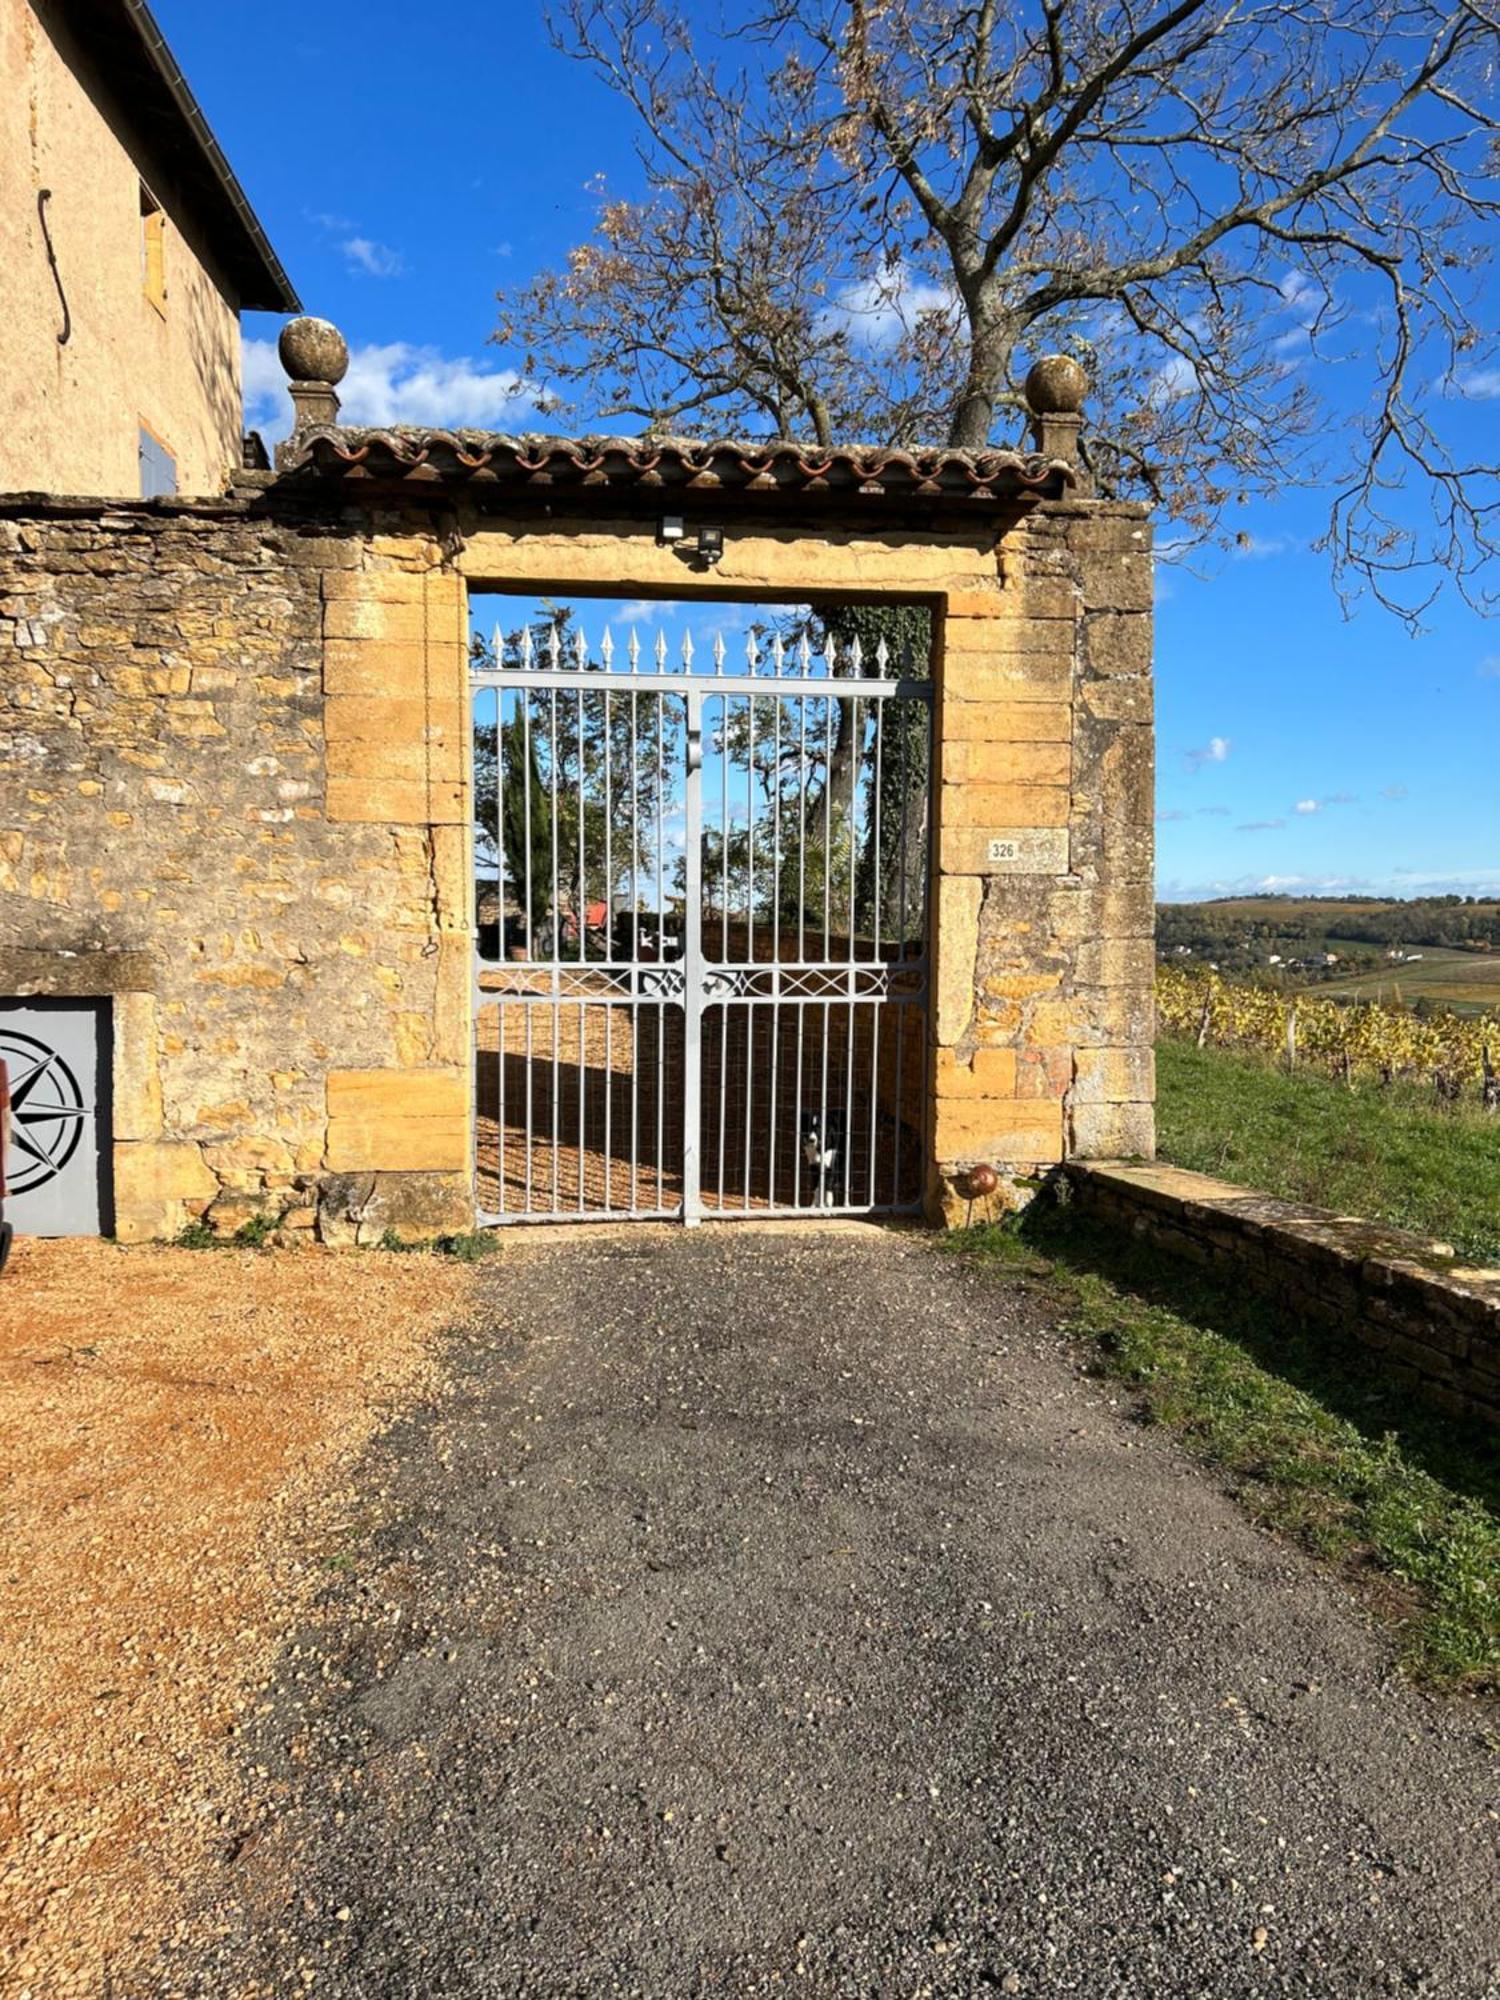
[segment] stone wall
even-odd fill
[[[117,1234],[129,1241],[173,1232],[196,1213],[229,1228],[264,1206],[311,1226],[321,1191],[326,1233],[349,1229],[352,1207],[377,1231],[386,1206],[374,1170],[420,1177],[398,1183],[399,1205],[450,1227],[468,1222],[467,876],[457,827],[464,718],[363,677],[359,604],[398,588],[422,602],[432,545],[412,534],[389,552],[363,528],[255,504],[57,505],[0,519],[0,993],[87,992],[114,995],[114,1200]],[[444,729],[450,809],[442,826],[414,777]],[[450,575],[431,591],[447,615],[448,652],[461,655],[461,594]],[[353,590],[367,563],[406,564]],[[406,670],[419,683],[426,664],[414,655]]]
[[[1080,1209],[1234,1285],[1248,1285],[1293,1317],[1336,1329],[1366,1346],[1383,1378],[1408,1386],[1446,1413],[1500,1423],[1500,1271],[1470,1267],[1446,1246],[1403,1231],[1260,1195],[1210,1177],[1174,1168],[1074,1163],[1067,1176]]]
[[[1151,552],[1140,510],[1088,501],[1017,501],[957,527],[844,530],[804,516],[727,523],[722,561],[702,575],[658,543],[652,521],[489,505],[429,490],[405,502],[250,478],[221,503],[0,503],[0,772],[0,994],[70,989],[116,995],[116,1210],[123,1237],[169,1233],[198,1212],[227,1228],[264,1206],[333,1237],[460,1227],[472,1213],[467,589],[795,601],[836,596],[928,604],[938,634],[931,1017],[927,1062],[928,1210],[936,1220],[970,1215],[969,1169],[994,1164],[1001,1186],[971,1212],[1017,1205],[1067,1153],[1151,1152]]]
[[[1148,526],[1140,509],[1085,500],[1039,507],[1001,545],[994,584],[949,597],[940,672],[935,1093],[939,1204],[951,1220],[970,1214],[964,1167],[984,1159],[1007,1170],[998,1194],[973,1208],[974,1216],[1024,1200],[1026,1179],[1066,1156],[1154,1152],[1152,561]]]

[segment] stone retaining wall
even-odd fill
[[[1368,1349],[1385,1379],[1412,1387],[1444,1412],[1500,1423],[1500,1271],[1467,1265],[1446,1246],[1410,1233],[1257,1194],[1207,1176],[1171,1167],[1075,1162],[1067,1170],[1068,1181],[1081,1212],[1116,1225],[1230,1283],[1246,1282],[1287,1312],[1351,1335]]]

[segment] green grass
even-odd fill
[[[499,1231],[483,1229],[425,1239],[404,1239],[392,1228],[387,1227],[375,1247],[385,1251],[400,1254],[438,1254],[465,1263],[476,1263],[501,1252],[503,1248]]]
[[[1500,1264],[1500,1120],[1475,1106],[1440,1110],[1429,1092],[1414,1086],[1346,1085],[1306,1067],[1290,1073],[1263,1058],[1167,1037],[1158,1047],[1158,1147],[1161,1158],[1278,1196],[1404,1227],[1452,1243],[1462,1256]]]
[[[221,1240],[207,1223],[199,1217],[186,1223],[172,1240],[175,1247],[194,1250],[215,1249],[221,1246]]]
[[[1169,1429],[1189,1452],[1220,1470],[1255,1517],[1341,1568],[1377,1611],[1397,1625],[1404,1665],[1414,1678],[1435,1686],[1479,1692],[1500,1689],[1500,1449],[1491,1433],[1430,1415],[1410,1398],[1381,1387],[1361,1349],[1280,1319],[1269,1307],[1178,1270],[1128,1239],[1082,1222],[1041,1200],[1016,1224],[977,1229],[953,1238],[956,1247],[1007,1281],[1042,1286],[1062,1311],[1064,1328],[1085,1344],[1092,1368],[1130,1385],[1142,1420]]]

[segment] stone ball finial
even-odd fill
[[[1028,372],[1024,386],[1026,398],[1032,412],[1038,416],[1080,414],[1089,388],[1088,376],[1081,365],[1069,355],[1055,354],[1039,358]]]
[[[277,348],[281,362],[291,381],[316,381],[335,385],[343,379],[349,365],[349,351],[344,337],[332,323],[322,318],[302,316],[289,320],[281,331]]]

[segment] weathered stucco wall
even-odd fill
[[[206,1208],[225,1226],[265,1201],[331,1236],[454,1227],[470,1214],[470,895],[466,588],[802,600],[835,594],[929,603],[939,632],[927,1206],[935,1218],[968,1216],[971,1166],[999,1167],[1000,1190],[971,1211],[1011,1204],[1066,1153],[1151,1152],[1151,837],[1150,552],[1139,511],[1083,501],[1017,505],[1007,526],[840,534],[809,520],[731,528],[719,567],[698,578],[639,519],[583,521],[438,506],[346,510],[343,499],[247,490],[231,503],[0,511],[0,691],[7,731],[0,747],[0,992],[44,990],[93,963],[103,993],[119,953],[137,969],[116,1013],[117,1205],[122,1235],[160,1234]]]
[[[239,460],[242,411],[238,312],[181,195],[170,159],[149,153],[116,104],[110,81],[44,0],[0,0],[0,269],[4,274],[4,312],[0,316],[0,489],[131,496],[139,493],[138,432],[143,423],[174,457],[182,493],[219,493]],[[160,309],[146,296],[142,281],[140,182],[143,177],[165,209],[165,298]],[[52,190],[45,217],[58,262],[54,280],[37,202],[43,188]],[[58,342],[63,320],[60,281],[71,321],[67,343]]]

